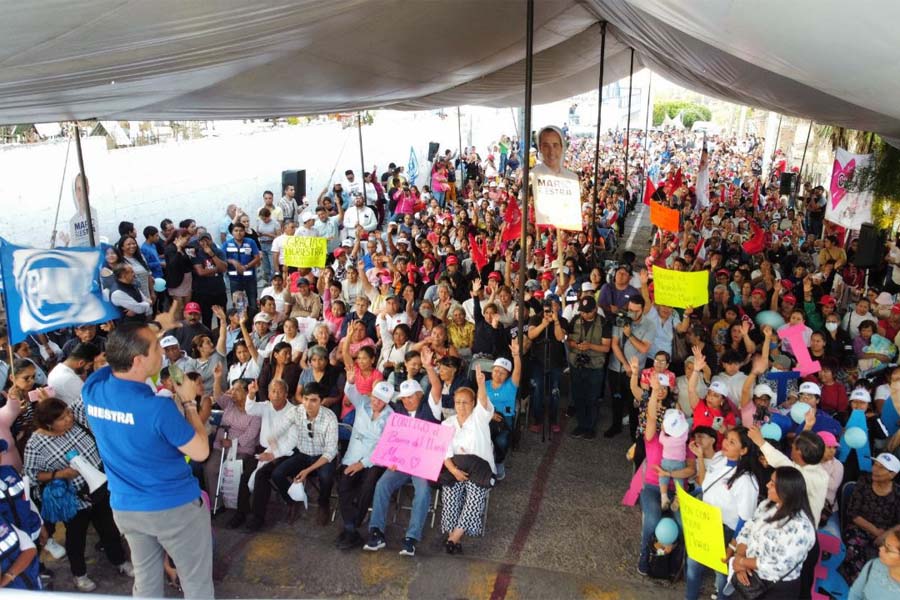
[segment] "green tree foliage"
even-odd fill
[[[682,120],[685,127],[690,128],[695,121],[707,121],[711,120],[712,116],[711,110],[707,107],[695,103],[684,101],[675,100],[655,103],[653,109],[653,125],[658,126],[662,124],[666,115],[672,118],[676,117],[679,112],[683,112],[682,116]]]

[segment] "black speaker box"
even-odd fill
[[[282,172],[282,189],[289,184],[294,186],[295,190],[295,201],[300,202],[307,195],[306,188],[306,174],[305,170],[288,170]]]
[[[440,146],[438,142],[429,142],[429,148],[427,158],[428,162],[432,162],[437,154]]]
[[[855,256],[853,262],[857,267],[870,268],[881,264],[883,243],[879,232],[872,223],[863,223],[860,228],[858,251]]]
[[[786,172],[781,174],[780,184],[779,189],[779,195],[782,196],[791,194],[793,188],[794,178],[796,174],[792,172]]]

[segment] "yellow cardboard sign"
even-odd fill
[[[284,261],[286,266],[301,268],[320,268],[325,266],[327,254],[327,239],[322,237],[298,237],[294,236],[287,239],[283,247]]]
[[[658,305],[680,308],[685,308],[689,306],[696,308],[705,305],[709,302],[709,272],[704,270],[695,272],[676,271],[654,266],[652,271],[654,286],[654,302]]]
[[[701,564],[719,572],[727,575],[727,564],[721,561],[726,557],[723,522],[720,508],[713,506],[694,497],[680,487],[676,486],[686,551],[689,557]]]

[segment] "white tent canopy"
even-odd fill
[[[219,119],[309,114],[371,108],[415,109],[468,104],[514,106],[523,104],[525,0],[209,0],[45,0],[41,2],[0,1],[0,123],[40,122],[75,119]],[[600,20],[608,21],[605,83],[628,75],[629,47],[635,48],[635,69],[645,66],[684,86],[720,98],[831,124],[872,131],[900,141],[900,37],[894,29],[900,15],[900,3],[884,0],[862,2],[757,0],[750,2],[709,0],[537,0],[535,11],[534,102],[550,102],[596,88],[600,55]]]

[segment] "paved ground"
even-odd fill
[[[464,541],[464,556],[444,555],[439,528],[429,529],[415,559],[396,555],[404,532],[400,525],[387,528],[389,547],[375,554],[360,552],[341,553],[332,544],[339,530],[336,524],[321,529],[314,524],[314,509],[288,525],[282,505],[273,500],[269,527],[257,535],[216,527],[215,574],[217,596],[224,598],[290,597],[358,597],[427,599],[488,598],[495,600],[523,598],[654,598],[660,600],[683,597],[683,589],[645,579],[635,573],[639,546],[640,510],[619,504],[631,474],[624,457],[628,444],[624,435],[614,440],[577,440],[564,435],[542,442],[539,435],[527,434],[519,450],[510,454],[507,478],[492,492],[486,537]],[[114,573],[103,557],[89,551],[89,570],[102,594],[130,594],[130,581]],[[645,247],[649,237],[648,214],[639,212],[633,243],[636,248]],[[58,572],[56,590],[71,590],[67,562],[46,563]],[[608,425],[608,413],[603,406],[600,427]],[[627,242],[634,227],[630,218],[625,237]],[[226,522],[228,512],[214,522]]]

